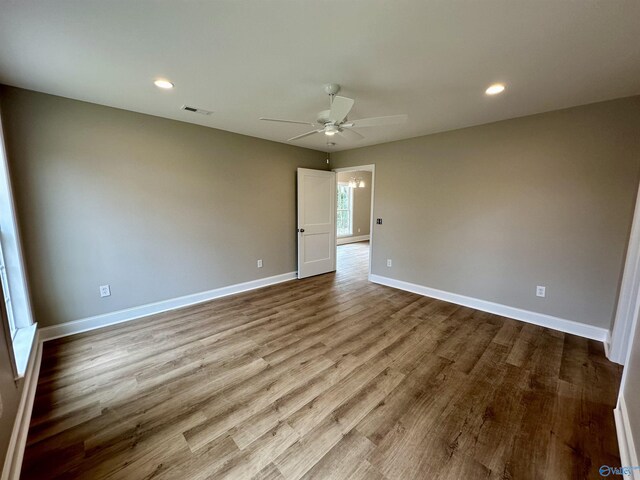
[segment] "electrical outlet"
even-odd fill
[[[257,262],[257,268],[262,268],[263,266],[263,261],[262,259],[258,259]]]
[[[544,286],[537,286],[536,289],[536,296],[541,297],[546,297],[546,287]]]
[[[359,227],[357,230],[358,233],[361,233],[361,229]]]
[[[387,259],[387,267],[392,267],[392,261],[391,259]]]
[[[111,295],[110,286],[111,285],[103,285],[99,287],[100,295],[102,297],[107,297]]]

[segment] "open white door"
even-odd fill
[[[297,201],[298,211],[298,278],[304,278],[336,270],[336,245],[335,222],[336,181],[335,172],[298,168],[297,173],[298,197]]]

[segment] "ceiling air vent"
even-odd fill
[[[186,105],[184,105],[180,108],[183,110],[207,116],[212,114],[214,112],[206,110]]]

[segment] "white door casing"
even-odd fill
[[[336,181],[335,172],[328,171],[298,168],[297,173],[297,180],[298,190],[297,194],[298,220],[298,278],[300,279],[336,270],[336,203]]]
[[[629,241],[615,319],[611,333],[608,357],[611,361],[624,365],[628,356],[633,335],[632,326],[640,311],[640,189],[636,201],[633,222]]]
[[[367,165],[362,165],[349,167],[335,168],[331,170],[336,173],[350,171],[369,171],[372,173],[371,184],[370,231],[369,238],[370,245],[369,250],[368,275],[369,277],[372,272],[372,261],[374,250],[374,231],[375,223],[374,219],[375,209],[375,181],[376,175],[375,168],[375,164],[369,164]]]

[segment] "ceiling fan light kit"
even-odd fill
[[[323,133],[328,137],[338,136],[346,140],[357,141],[366,137],[352,129],[400,124],[406,122],[408,118],[406,114],[390,116],[374,117],[356,120],[348,120],[347,117],[353,107],[355,100],[345,97],[336,95],[340,90],[340,84],[330,83],[324,86],[324,91],[329,97],[329,101],[330,109],[319,112],[315,123],[310,122],[271,118],[269,117],[260,117],[260,120],[274,122],[309,125],[315,127],[315,129],[305,133],[290,138],[286,141],[295,141],[317,133]]]
[[[328,125],[324,130],[325,135],[330,136],[332,136],[339,132],[339,130],[337,126],[332,125]]]

